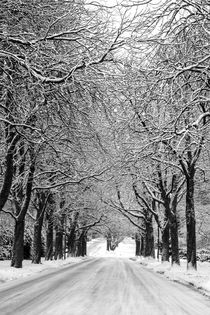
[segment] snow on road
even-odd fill
[[[67,265],[53,272],[47,273],[45,272],[35,276],[26,278],[23,280],[12,281],[5,283],[0,286],[0,315],[7,315],[11,314],[20,315],[114,315],[182,315],[186,314],[195,315],[210,315],[210,300],[206,297],[188,287],[169,281],[162,276],[147,269],[137,261],[130,260],[128,257],[133,257],[135,248],[133,239],[125,239],[114,252],[106,252],[106,241],[97,239],[88,243],[88,252],[91,257],[88,258],[75,264]]]
[[[55,315],[143,315],[169,315],[173,314],[180,315],[189,314],[191,315],[210,314],[210,302],[207,298],[196,292],[184,286],[170,282],[161,276],[150,271],[138,264],[125,258],[103,257],[105,258],[92,258],[74,265],[65,267],[61,270],[37,278],[13,285],[12,282],[4,284],[0,287],[0,314],[5,315],[13,314],[18,315]]]
[[[126,238],[121,242],[119,244],[114,251],[107,251],[106,248],[106,240],[102,238],[100,239],[93,239],[92,241],[88,242],[87,251],[88,256],[97,257],[125,257],[129,258],[135,256],[135,241],[131,238]]]
[[[9,268],[8,262],[0,262],[0,278],[7,280],[34,274],[33,276],[22,279],[7,282],[0,285],[0,315],[7,315],[12,314],[19,315],[123,315],[182,315],[186,314],[195,315],[210,315],[210,300],[191,288],[169,281],[162,275],[154,273],[154,271],[163,273],[173,280],[184,278],[186,283],[193,280],[197,283],[200,273],[187,273],[185,268],[171,268],[170,264],[161,264],[157,261],[150,259],[138,259],[134,258],[135,250],[135,241],[130,238],[125,238],[114,251],[106,251],[106,241],[102,239],[96,239],[88,242],[88,257],[84,259],[78,258],[70,258],[64,261],[48,262],[43,261],[43,265],[33,265],[28,262],[24,262],[24,268],[20,270]],[[207,290],[210,270],[210,264],[204,268],[206,278]]]

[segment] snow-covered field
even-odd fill
[[[155,259],[137,258],[135,256],[135,243],[133,239],[129,238],[125,238],[114,251],[106,251],[106,240],[102,239],[95,239],[89,242],[88,243],[88,256],[95,257],[112,257],[129,258],[136,262],[155,272],[163,274],[169,279],[193,286],[198,289],[203,291],[206,294],[210,296],[210,263],[206,262],[198,262],[198,271],[186,270],[186,260],[181,260],[181,266],[175,266],[173,267],[168,263],[161,264],[161,262]],[[77,263],[84,259],[89,259],[87,258],[74,258],[70,257],[65,260],[49,261],[45,261],[43,258],[42,264],[37,265],[31,264],[31,261],[23,261],[23,269],[10,268],[10,261],[0,261],[0,282],[26,277],[43,271],[53,270],[55,268],[60,268],[65,265]]]

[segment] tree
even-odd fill
[[[209,34],[207,27],[209,8],[207,1],[186,1],[178,2],[168,1],[163,3],[156,9],[152,9],[146,14],[147,28],[146,36],[140,39],[138,32],[133,33],[136,42],[140,42],[148,51],[148,55],[141,48],[142,56],[146,57],[146,62],[141,62],[141,72],[144,76],[146,85],[134,100],[130,97],[131,103],[138,118],[141,132],[147,132],[147,136],[142,142],[141,148],[149,146],[149,141],[154,146],[161,143],[160,150],[168,152],[173,156],[176,166],[179,166],[186,180],[186,217],[187,239],[187,255],[188,267],[196,268],[196,242],[194,196],[194,185],[197,165],[204,145],[207,132],[206,126],[209,115],[208,97],[209,91],[209,73],[207,63],[209,56],[207,49],[209,41]],[[139,106],[137,102],[141,100],[144,106]],[[169,159],[165,165],[173,165]],[[136,44],[135,49],[139,49]],[[138,70],[134,71],[138,74]]]
[[[51,191],[48,201],[48,206],[46,210],[46,240],[45,259],[47,260],[52,260],[53,256],[53,217],[55,209],[55,196]]]
[[[47,150],[57,153],[62,146],[62,151],[67,148],[72,150],[70,136],[68,130],[69,124],[72,130],[74,126],[73,120],[77,111],[78,131],[81,124],[81,117],[87,115],[78,107],[79,102],[75,101],[78,97],[82,100],[81,94],[85,91],[81,82],[89,81],[89,76],[97,70],[98,65],[112,61],[112,52],[124,43],[120,38],[123,31],[122,27],[118,30],[110,29],[106,20],[101,18],[101,9],[88,10],[82,2],[75,3],[54,1],[49,5],[48,0],[35,3],[25,1],[18,4],[14,1],[4,1],[1,8],[5,20],[1,24],[3,31],[0,35],[2,46],[0,51],[1,73],[1,88],[3,92],[4,104],[1,108],[1,120],[5,126],[5,151],[6,165],[1,193],[1,210],[7,202],[12,185],[12,181],[15,176],[18,183],[13,185],[13,196],[16,209],[15,213],[16,227],[15,232],[14,251],[12,265],[16,267],[22,267],[23,248],[24,221],[31,197],[35,166],[39,171],[41,168],[40,157],[46,154]],[[26,172],[24,165],[25,161],[29,162],[28,153],[30,151],[31,161],[29,168],[28,184],[26,186],[26,199],[24,199],[24,183]],[[68,104],[69,108],[74,104],[74,110],[69,110],[68,115],[71,119],[71,123],[61,127],[64,120],[63,112],[65,112],[64,104]],[[59,169],[56,183],[51,180],[51,185],[63,185],[63,178]],[[32,158],[33,150],[37,153],[36,160]],[[87,126],[88,122],[83,119],[83,123]],[[62,183],[57,183],[58,179],[62,179]],[[77,137],[75,132],[74,137],[76,143]],[[14,159],[17,164],[14,169]],[[57,140],[56,146],[52,142]],[[55,125],[59,119],[59,125]]]
[[[25,158],[25,150],[21,145],[20,150],[20,166],[18,169],[19,177],[18,181],[13,189],[14,204],[15,210],[14,218],[15,220],[15,224],[14,241],[13,246],[11,266],[18,268],[22,268],[23,254],[24,235],[24,231],[25,217],[28,210],[32,192],[32,188],[33,178],[35,170],[35,156],[33,147],[29,147],[29,157],[28,161],[29,165],[28,174],[26,181],[26,185],[24,188],[23,179],[24,181],[25,167],[27,161]]]
[[[36,210],[36,217],[34,225],[33,245],[32,254],[32,263],[38,264],[41,263],[41,256],[43,251],[42,244],[42,230],[45,212],[46,209],[48,204],[48,201],[50,197],[50,192],[42,191],[37,191],[34,200],[33,204]]]
[[[194,187],[196,168],[203,146],[206,134],[206,130],[205,126],[209,117],[208,109],[208,105],[205,99],[209,89],[208,78],[208,72],[205,70],[207,65],[205,60],[208,60],[208,54],[205,47],[208,36],[204,25],[204,29],[201,25],[205,21],[208,11],[208,5],[206,1],[195,2],[195,1],[186,2],[179,6],[171,4],[166,8],[166,12],[170,15],[173,9],[175,15],[170,17],[170,24],[166,25],[169,34],[173,37],[173,42],[177,44],[162,50],[164,58],[161,59],[165,62],[167,57],[167,69],[170,69],[171,85],[171,94],[170,98],[177,117],[174,121],[174,126],[177,139],[176,148],[172,142],[167,140],[162,142],[175,154],[186,180],[186,216],[187,238],[187,256],[188,268],[192,267],[196,269],[196,237],[195,220],[194,197]],[[182,106],[181,108],[176,105],[181,102]],[[177,20],[173,17],[178,16]],[[184,19],[179,18],[183,15]],[[177,110],[178,108],[179,114],[177,115]],[[175,66],[174,70],[171,69]]]

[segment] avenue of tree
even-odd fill
[[[80,0],[71,1],[55,0],[2,0],[0,11],[0,174],[0,221],[14,228],[12,239],[11,266],[21,269],[24,256],[24,247],[28,226],[33,228],[31,257],[33,263],[40,263],[44,251],[45,259],[63,259],[68,255],[75,256],[86,255],[87,238],[95,234],[107,237],[107,250],[114,249],[124,235],[135,236],[136,244],[136,255],[154,256],[155,246],[161,247],[162,261],[168,261],[171,253],[171,264],[179,264],[180,216],[185,223],[187,267],[197,269],[196,238],[196,192],[210,181],[209,167],[210,62],[210,3],[206,0],[161,1],[157,4],[152,1],[122,1],[116,5]],[[1,223],[0,240],[0,249],[3,249],[6,239],[4,227]]]

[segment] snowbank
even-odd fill
[[[76,258],[70,257],[64,260],[60,260],[46,261],[43,259],[41,264],[32,264],[30,260],[27,260],[23,261],[23,268],[14,268],[10,267],[10,263],[12,263],[8,260],[2,261],[0,261],[0,283],[3,282],[16,279],[25,277],[41,272],[45,270],[51,270],[54,268],[58,268],[63,266],[69,264],[80,262],[80,261],[85,258]]]
[[[206,295],[210,296],[210,262],[198,262],[197,271],[193,270],[187,270],[186,265],[186,260],[181,260],[180,266],[176,265],[172,266],[169,262],[162,263],[158,260],[149,258],[150,259],[144,258],[137,258],[137,262],[143,265],[147,268],[152,270],[158,273],[163,274],[170,280],[179,282],[186,285],[190,285],[199,290]]]

